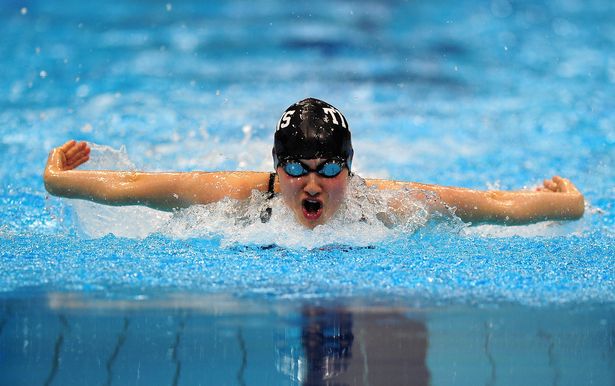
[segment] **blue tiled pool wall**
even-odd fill
[[[402,308],[380,309],[334,305],[272,308],[262,304],[196,297],[181,302],[181,296],[167,301],[95,301],[76,295],[51,294],[45,307],[14,301],[4,302],[0,316],[0,367],[3,383],[14,385],[49,384],[162,384],[183,385],[214,384],[322,384],[330,381],[351,384],[418,384],[483,384],[514,385],[530,381],[542,384],[609,384],[613,379],[613,309],[577,307],[551,310],[508,307],[475,310],[457,308],[422,310]]]

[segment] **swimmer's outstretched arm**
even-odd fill
[[[478,223],[496,223],[510,225],[516,225],[525,224],[548,220],[575,220],[581,218],[584,212],[584,197],[570,180],[556,176],[549,180],[545,180],[543,186],[534,191],[483,191],[454,187],[449,187],[417,183],[380,180],[368,180],[366,184],[383,189],[390,189],[411,188],[435,192],[446,205],[455,209],[455,214],[465,222]]]
[[[90,147],[84,142],[69,141],[62,146],[53,149],[49,156],[44,173],[44,181],[47,191],[54,195],[68,198],[83,199],[107,205],[144,205],[155,209],[170,211],[196,204],[205,204],[221,200],[225,197],[237,199],[245,199],[249,197],[253,189],[267,191],[269,173],[251,172],[181,172],[159,173],[88,170],[73,170],[89,159]]]

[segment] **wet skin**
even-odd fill
[[[343,201],[346,193],[349,175],[348,169],[344,168],[341,173],[332,178],[321,177],[317,172],[311,172],[304,176],[298,177],[293,177],[289,175],[279,166],[277,170],[279,181],[280,192],[286,205],[291,209],[300,223],[305,226],[311,229],[318,225],[326,223],[337,212]],[[327,160],[321,159],[312,159],[308,160],[300,160],[305,164],[314,170]]]
[[[155,172],[94,170],[72,170],[89,160],[90,147],[84,142],[69,141],[51,152],[44,173],[45,188],[52,194],[61,197],[83,199],[107,205],[143,205],[160,210],[173,211],[193,205],[203,205],[219,201],[226,197],[239,200],[249,199],[254,189],[266,192],[268,187],[269,173],[261,172]],[[583,216],[585,205],[584,197],[572,182],[559,176],[555,176],[533,191],[485,191],[410,182],[368,179],[365,184],[381,190],[414,189],[432,192],[445,204],[444,211],[451,207],[457,208],[455,213],[463,222],[519,225],[548,220],[576,220]],[[301,177],[291,177],[278,167],[279,182],[275,187],[300,223],[309,228],[325,223],[336,213],[344,199],[349,178],[347,169],[334,178],[324,178],[313,172]],[[324,159],[303,160],[309,169],[316,169]]]

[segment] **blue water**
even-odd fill
[[[182,321],[187,314],[230,329],[208,328],[215,345],[193,343],[202,352],[223,350],[225,337],[245,328],[258,334],[236,347],[251,347],[251,342],[275,343],[275,331],[299,328],[303,308],[351,309],[356,321],[371,315],[401,315],[428,327],[430,347],[424,364],[434,384],[505,384],[504,374],[552,383],[580,384],[583,376],[564,369],[575,358],[593,371],[584,383],[613,383],[613,323],[615,311],[614,197],[615,187],[615,6],[609,1],[447,1],[436,4],[398,1],[379,2],[321,1],[290,5],[283,2],[127,2],[99,5],[68,0],[59,2],[4,2],[0,9],[0,233],[0,373],[16,385],[14,374],[32,373],[34,383],[71,384],[69,367],[52,366],[63,351],[78,352],[86,330],[109,319],[109,340],[120,343],[125,319],[142,320],[143,328],[161,341],[156,363],[176,358],[167,352],[167,337],[201,324]],[[343,111],[351,126],[355,151],[354,169],[358,175],[478,188],[518,189],[536,187],[543,179],[558,174],[571,179],[586,196],[586,212],[582,220],[566,223],[550,222],[518,227],[482,226],[465,228],[452,218],[399,232],[368,228],[332,229],[339,241],[291,227],[278,246],[269,247],[273,229],[199,228],[189,226],[202,212],[181,213],[171,218],[132,208],[127,211],[49,197],[40,178],[49,149],[73,138],[125,150],[125,154],[98,148],[92,164],[152,170],[271,170],[271,140],[275,123],[286,106],[309,95],[324,99]],[[276,365],[266,377],[247,376],[242,361],[249,349],[214,363],[238,363],[227,384],[305,382]],[[454,348],[438,349],[459,340],[464,330],[476,352],[499,340],[518,336],[520,348],[506,343],[500,356],[488,350],[478,373]],[[90,383],[136,383],[134,368],[113,379],[114,349],[98,344],[98,367],[108,370]],[[284,337],[271,362],[302,340],[293,334]],[[512,352],[518,353],[507,371],[497,366]],[[543,373],[532,373],[523,358],[542,364]],[[32,352],[35,341],[48,362]],[[157,317],[170,323],[157,332]],[[239,305],[227,310],[220,298]],[[349,383],[366,383],[365,373]],[[461,320],[458,327],[449,327],[447,320]],[[198,384],[184,372],[184,382]],[[194,300],[177,305],[176,298]],[[173,384],[175,369],[166,378]],[[526,331],[520,320],[530,320]],[[253,308],[267,310],[264,317]]]

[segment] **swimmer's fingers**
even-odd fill
[[[83,155],[79,158],[73,159],[70,164],[65,165],[65,170],[68,170],[73,169],[88,161],[89,159],[89,154],[84,154],[86,155]]]
[[[537,191],[546,192],[557,192],[557,186],[554,181],[547,179],[546,178],[543,182],[543,186],[539,187],[536,189]]]
[[[68,151],[78,143],[74,140],[69,140],[61,146],[56,149],[58,149],[65,153]]]
[[[66,158],[65,169],[69,170],[77,167],[85,162],[89,160],[90,148],[85,142],[81,142],[71,147],[66,153]]]
[[[50,171],[60,171],[73,169],[89,159],[89,155],[90,149],[85,142],[78,143],[71,139],[61,146],[54,149],[50,152],[46,167]]]
[[[76,157],[76,156],[79,157],[79,155],[88,149],[86,142],[81,142],[77,143],[74,141],[70,141],[72,142],[69,147],[67,147],[63,146],[63,151],[65,152],[67,160],[70,160]]]
[[[559,192],[570,193],[574,192],[575,193],[579,192],[575,185],[569,180],[565,178],[563,178],[559,176],[555,176],[551,179],[557,187],[557,191]]]
[[[537,188],[537,191],[548,192],[560,192],[564,193],[579,192],[575,185],[569,180],[555,175],[552,179],[544,180],[542,187]]]

